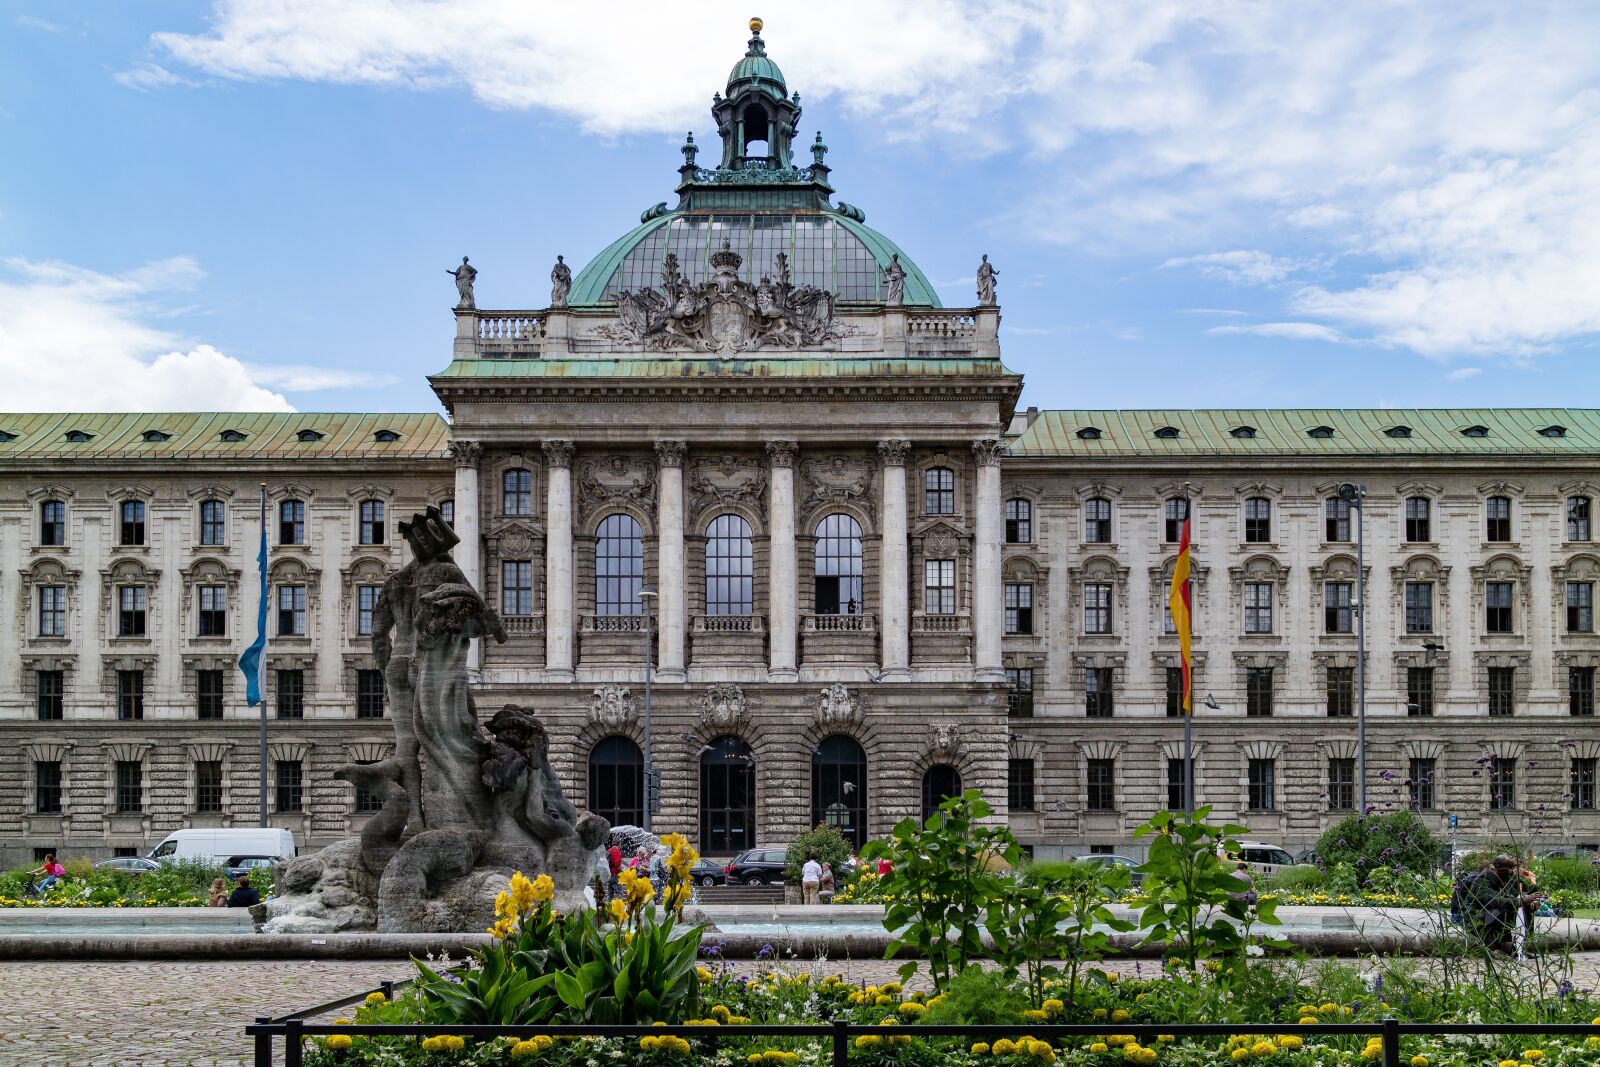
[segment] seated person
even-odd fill
[[[238,907],[251,907],[261,902],[258,892],[251,886],[248,872],[237,875],[236,886],[228,898],[227,906],[231,908]]]

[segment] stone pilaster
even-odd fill
[[[790,681],[798,679],[798,585],[795,523],[794,469],[798,443],[790,440],[768,441],[766,446],[770,462],[769,504],[770,522],[770,645],[769,678],[774,681]]]
[[[454,529],[460,541],[453,551],[453,557],[473,587],[482,591],[480,517],[479,488],[479,465],[483,449],[479,442],[459,439],[452,442],[446,447],[455,464],[454,487]],[[479,667],[481,660],[481,642],[475,640],[468,649],[468,670]]]
[[[659,572],[659,652],[657,676],[663,682],[685,681],[685,638],[687,622],[685,585],[683,465],[687,446],[683,441],[658,441],[655,446],[659,468],[658,562]]]
[[[882,679],[886,681],[909,680],[908,529],[908,507],[905,466],[910,443],[899,438],[878,441],[878,450],[883,462],[883,503],[880,601],[882,616]]]
[[[568,440],[548,440],[543,443],[547,466],[546,577],[546,674],[553,681],[571,681],[574,677],[573,531],[571,465],[575,445]]]
[[[996,438],[973,441],[977,470],[974,564],[974,596],[975,664],[977,681],[1003,682],[1005,678],[1001,655],[1003,622],[1003,606],[1000,581],[1002,544],[1001,458],[1002,446]]]

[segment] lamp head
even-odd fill
[[[1350,482],[1346,482],[1339,485],[1337,491],[1339,498],[1347,502],[1354,502],[1364,495],[1362,487]]]

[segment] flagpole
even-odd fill
[[[265,698],[258,700],[259,714],[259,821],[262,829],[269,825],[268,804],[268,725]],[[267,483],[261,483],[259,509],[262,580],[260,594],[264,601],[269,597],[270,587],[266,581],[265,567],[267,536]],[[258,695],[262,693],[265,674],[266,650],[265,641],[266,631],[264,621],[260,628],[261,649],[256,665]],[[264,619],[267,610],[261,610],[257,616]]]
[[[1184,788],[1185,814],[1192,816],[1194,809],[1194,774],[1192,724],[1194,715],[1193,702],[1193,675],[1191,658],[1183,664],[1185,676],[1184,709],[1184,767],[1185,781]],[[1189,485],[1185,482],[1184,509],[1184,539],[1189,548],[1191,567],[1185,571],[1183,597],[1190,607],[1189,622],[1189,643],[1192,649],[1192,589],[1191,584],[1193,544],[1191,539],[1192,529],[1192,505]]]

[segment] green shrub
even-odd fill
[[[1554,857],[1534,863],[1534,871],[1540,889],[1552,891],[1565,891],[1581,893],[1592,892],[1600,888],[1600,867],[1581,857]]]
[[[796,883],[800,881],[803,866],[810,854],[815,853],[819,863],[829,864],[835,874],[836,888],[839,888],[839,874],[844,863],[852,854],[851,844],[836,829],[820,823],[815,829],[799,836],[789,846],[786,854],[785,879]]]
[[[1269,880],[1268,885],[1271,889],[1286,891],[1304,891],[1322,889],[1328,877],[1323,870],[1311,864],[1299,864],[1280,868]]]
[[[1023,865],[1020,872],[1023,879],[1031,883],[1041,885],[1056,885],[1072,880],[1076,873],[1076,868],[1080,866],[1080,861],[1068,860],[1034,860]]]
[[[971,965],[958,972],[945,986],[942,998],[922,1016],[922,1021],[935,1025],[1006,1025],[1018,1023],[1029,1006],[1028,1000],[1016,983],[1001,972]]]
[[[1381,866],[1417,874],[1431,874],[1438,866],[1439,846],[1433,834],[1409,810],[1383,814],[1348,816],[1323,833],[1315,849],[1323,865],[1350,864],[1363,878],[1370,869]]]

